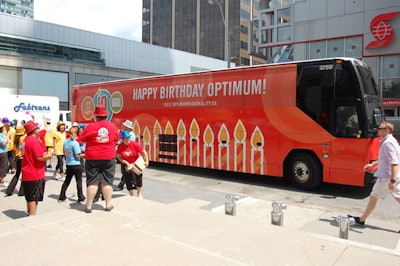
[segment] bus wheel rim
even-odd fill
[[[293,169],[295,179],[300,183],[306,183],[310,178],[310,172],[308,166],[303,162],[296,162]]]

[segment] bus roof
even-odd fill
[[[332,58],[327,58],[304,60],[285,62],[266,64],[257,65],[249,66],[242,66],[233,68],[229,68],[209,70],[204,70],[192,72],[175,74],[153,75],[154,76],[139,77],[123,79],[119,79],[110,81],[106,81],[90,83],[85,84],[73,85],[77,87],[82,87],[89,86],[107,84],[123,82],[134,80],[139,80],[155,78],[160,78],[174,76],[182,76],[194,74],[208,73],[213,72],[228,71],[232,71],[241,69],[246,68],[256,68],[268,66],[276,66],[296,64],[309,62],[330,61],[338,60],[351,61],[362,62],[356,58],[344,57],[334,57]]]

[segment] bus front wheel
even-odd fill
[[[322,177],[322,172],[321,167],[318,161],[314,156],[304,153],[298,153],[293,156],[290,160],[288,166],[286,170],[286,175],[294,186],[306,190],[311,190],[317,187],[321,183]]]

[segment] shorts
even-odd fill
[[[127,188],[127,190],[133,190],[133,184],[140,188],[143,186],[143,174],[139,175],[137,175],[132,171],[128,171],[124,168],[126,167],[124,166],[122,167],[121,168],[122,174],[125,179]]]
[[[22,181],[22,183],[25,195],[25,198],[27,202],[32,202],[43,201],[44,192],[45,186],[45,179],[38,179],[40,180],[26,181]]]
[[[102,182],[104,182],[109,185],[112,185],[114,180],[115,170],[115,166],[116,164],[114,159],[110,160],[86,160],[85,167],[87,182],[86,180],[87,186],[88,186]]]
[[[378,178],[375,183],[372,190],[371,195],[372,195],[379,198],[384,199],[390,194],[395,198],[400,198],[400,183],[398,179],[393,190],[389,190],[389,187],[390,179],[384,178]]]

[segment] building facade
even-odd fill
[[[143,12],[142,41],[144,42],[198,54],[231,62],[233,66],[259,64],[265,63],[265,59],[262,53],[258,53],[258,49],[256,49],[257,41],[254,35],[256,27],[252,22],[258,15],[259,0],[143,0]]]
[[[346,56],[360,59],[370,65],[373,70],[376,81],[383,100],[384,111],[387,116],[400,116],[400,1],[394,0],[261,0],[260,6],[258,35],[259,47],[263,49],[270,62],[276,62]]]
[[[34,15],[34,0],[0,0],[0,12],[3,13],[29,18],[33,19]]]
[[[40,95],[57,96],[60,100],[60,110],[69,110],[70,94],[73,85],[147,76],[158,74],[171,74],[192,72],[200,70],[225,68],[227,62],[181,51],[119,38],[58,25],[17,16],[0,13],[0,93],[5,94]]]

